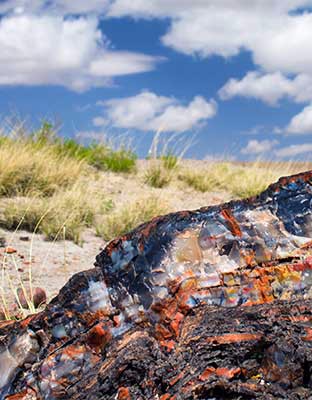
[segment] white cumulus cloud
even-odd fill
[[[277,147],[279,143],[277,140],[249,140],[246,147],[241,150],[241,153],[245,155],[257,155],[265,158],[272,159],[276,158],[277,159],[291,159],[299,156],[312,154],[312,143],[294,144],[278,148]]]
[[[304,144],[300,144],[287,146],[275,151],[276,156],[280,157],[281,158],[289,158],[304,154],[312,154],[312,144],[310,143],[306,143]],[[309,157],[310,161],[311,157]]]
[[[43,14],[41,13],[62,15],[69,14],[88,14],[92,13],[97,15],[105,13],[112,0],[52,0],[54,1],[46,0],[7,0],[0,2],[0,13],[30,13]]]
[[[246,155],[250,154],[254,155],[257,154],[261,154],[270,152],[279,142],[276,140],[259,140],[253,139],[255,140],[249,140],[246,147],[241,150],[241,153]]]
[[[215,116],[217,110],[217,106],[214,100],[207,101],[202,96],[196,96],[189,104],[185,105],[181,104],[178,100],[172,97],[161,96],[149,91],[144,91],[137,95],[126,98],[121,98],[105,101],[100,103],[104,108],[104,118],[108,120],[112,126],[119,128],[134,129],[145,131],[155,131],[160,130],[170,132],[183,132],[196,127],[200,124]]]
[[[306,107],[299,113],[293,117],[288,125],[285,130],[286,133],[291,134],[312,134],[312,104],[311,104]]]
[[[160,59],[143,54],[110,50],[106,39],[98,28],[98,19],[91,17],[67,18],[60,16],[14,14],[4,17],[0,21],[0,85],[39,85],[50,84],[61,85],[77,91],[82,91],[94,86],[104,86],[111,83],[111,79],[115,76],[138,73],[152,70]]]
[[[278,71],[296,73],[312,73],[312,53],[310,49],[310,44],[312,32],[312,13],[290,13],[298,8],[312,5],[311,0],[205,0],[195,0],[191,1],[183,0],[115,0],[110,7],[107,15],[116,16],[123,16],[127,15],[137,18],[171,18],[171,24],[169,29],[162,39],[164,44],[186,54],[197,54],[204,58],[213,55],[228,57],[236,55],[242,50],[250,51],[256,64],[269,71]]]
[[[282,98],[287,97],[297,102],[312,101],[312,76],[301,74],[292,79],[285,76],[279,72],[265,74],[258,71],[248,72],[241,80],[231,78],[219,91],[219,95],[222,100],[227,100],[236,96],[258,99],[272,106],[277,105]]]

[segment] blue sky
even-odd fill
[[[18,115],[34,128],[43,118],[61,122],[61,134],[65,136],[77,136],[84,139],[101,138],[105,134],[115,138],[125,135],[130,138],[141,156],[145,155],[156,132],[160,130],[163,138],[175,135],[194,142],[187,154],[188,157],[205,158],[231,157],[245,160],[258,158],[311,160],[312,148],[312,0],[88,0],[59,0],[53,1],[25,0],[1,0],[0,5],[0,108],[3,125],[7,116]]]

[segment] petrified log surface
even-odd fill
[[[74,276],[42,313],[20,322],[0,324],[0,399],[20,400],[51,399],[158,399],[312,399],[312,171],[283,179],[256,198],[160,217],[124,236],[111,242],[98,257],[94,268]]]

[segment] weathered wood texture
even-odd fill
[[[0,399],[20,400],[51,399],[163,399],[312,399],[312,240],[312,171],[280,180],[257,198],[160,217],[109,244],[97,258],[95,268],[74,276],[42,313],[17,323],[5,323],[0,326]]]

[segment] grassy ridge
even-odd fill
[[[115,150],[107,144],[92,144],[86,147],[72,139],[62,139],[56,135],[51,126],[45,122],[40,130],[29,135],[9,136],[0,136],[0,211],[0,226],[10,229],[14,229],[18,226],[22,228],[43,233],[51,240],[61,236],[79,243],[82,230],[86,227],[94,226],[97,215],[104,213],[112,207],[111,199],[106,199],[101,191],[96,191],[96,183],[98,179],[99,171],[112,171],[120,173],[131,173],[135,171],[136,161],[135,153],[124,147]],[[65,235],[59,235],[64,228]]]
[[[206,193],[220,191],[237,198],[256,195],[281,176],[289,173],[298,172],[299,167],[291,163],[251,163],[213,162],[190,165],[172,152],[155,154],[143,164],[137,162],[137,155],[130,149],[121,145],[117,149],[107,143],[93,143],[87,146],[73,140],[58,137],[50,124],[44,123],[38,131],[28,135],[24,134],[16,136],[0,136],[0,226],[9,229],[24,228],[28,230],[44,233],[47,239],[66,238],[79,243],[84,229],[90,227],[106,240],[110,239],[132,229],[137,225],[155,216],[172,210],[170,203],[174,203],[174,191],[194,190],[194,198],[197,192]],[[122,182],[117,179],[111,192],[105,190],[107,174],[112,174],[127,182],[131,181],[134,196],[131,200],[119,201],[119,193],[122,193]],[[160,193],[166,193],[170,202],[160,201]]]
[[[266,189],[269,184],[277,180],[283,174],[291,173],[292,167],[290,163],[287,167],[282,168],[277,164],[272,164],[267,167],[263,167],[260,163],[255,162],[247,166],[248,167],[237,164],[225,162],[212,164],[204,171],[199,172],[190,169],[186,169],[180,172],[178,178],[196,190],[203,192],[218,190],[221,190],[229,192],[235,197],[242,198],[256,195]]]

